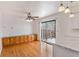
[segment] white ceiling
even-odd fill
[[[27,1],[21,2],[23,1],[19,2],[18,1],[16,2],[0,2],[0,6],[1,10],[5,13],[9,14],[13,13],[11,14],[18,13],[16,14],[20,16],[24,16],[24,14],[30,10],[33,16],[37,16],[42,17],[49,15],[53,13],[56,13],[57,11],[58,2],[44,1],[29,1],[31,2]]]
[[[1,11],[6,14],[6,17],[11,17],[9,16],[14,17],[12,16],[18,17],[16,16],[22,17],[26,17],[26,12],[28,12],[30,10],[33,16],[39,16],[40,18],[43,17],[47,16],[51,14],[57,13],[58,11],[59,3],[61,2],[55,1],[2,1],[4,2],[0,2],[0,11]],[[79,6],[79,2],[73,2],[72,5],[69,1],[70,7],[73,7],[77,5],[78,6]],[[64,2],[64,5],[67,5],[67,2]]]

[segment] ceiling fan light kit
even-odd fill
[[[31,19],[29,21],[29,19],[25,21],[30,22],[34,21]]]
[[[26,21],[28,22],[32,22],[32,21],[37,19],[38,18],[40,17],[38,16],[31,16],[31,13],[29,12],[28,11]]]

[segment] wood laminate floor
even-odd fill
[[[41,53],[40,52],[41,48],[40,47],[40,42],[38,41],[32,41],[34,42],[20,44],[11,46],[4,47],[2,50],[1,56],[6,57],[40,57]]]

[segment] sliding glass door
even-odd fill
[[[41,39],[45,41],[50,41],[56,38],[56,20],[52,20],[50,21],[46,21],[41,23]]]

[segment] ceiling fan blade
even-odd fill
[[[29,12],[28,11],[26,20],[29,19],[30,20],[31,19],[35,20],[40,17],[38,16],[31,16],[31,13]]]
[[[27,17],[32,15],[31,14],[29,11],[27,14]]]
[[[33,16],[33,18],[39,18],[39,16]]]
[[[31,17],[31,13],[29,11],[27,14],[27,18],[25,19],[30,19]]]
[[[35,18],[31,18],[31,19],[36,20]]]
[[[28,20],[29,18],[28,17],[24,20]]]

